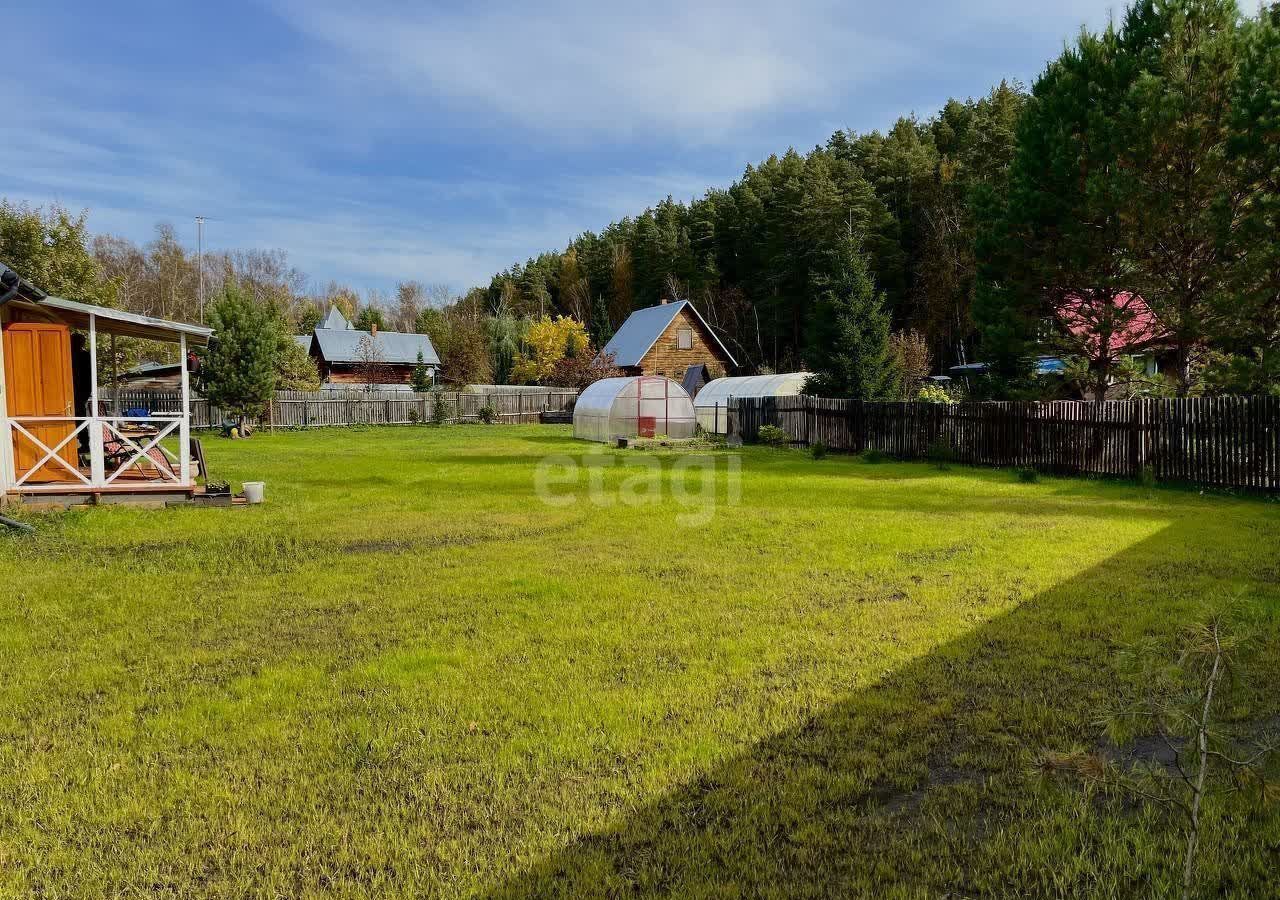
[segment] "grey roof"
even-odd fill
[[[175,343],[176,336],[185,335],[192,343],[207,344],[213,330],[203,326],[167,320],[139,314],[77,302],[46,294],[39,302],[39,306],[59,311],[61,318],[78,328],[87,328],[91,316],[95,320],[97,331]]]
[[[126,376],[149,375],[170,370],[177,372],[180,365],[179,363],[162,363],[151,361],[146,361],[122,373],[122,377]]]
[[[303,349],[309,352],[312,341],[312,335],[294,335],[292,340]]]
[[[436,351],[427,335],[379,331],[373,338],[381,352],[383,362],[390,364],[415,364],[420,351],[425,364],[437,366],[441,363]],[[317,328],[313,335],[321,355],[330,363],[354,363],[360,361],[359,346],[361,338],[368,336],[369,332],[350,329]]]
[[[332,306],[324,321],[317,328],[332,330],[351,330],[353,325],[345,318],[337,306]]]
[[[617,366],[638,366],[643,358],[681,310],[687,307],[719,347],[733,366],[737,365],[731,354],[691,303],[682,300],[641,309],[632,313],[602,350],[602,355],[613,354]]]

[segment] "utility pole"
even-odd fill
[[[203,326],[205,319],[204,296],[203,238],[204,216],[196,216],[198,248],[198,295],[200,322]]]

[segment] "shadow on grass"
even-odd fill
[[[673,792],[622,816],[613,829],[581,835],[561,851],[494,888],[493,898],[560,896],[875,896],[889,890],[920,895],[1088,895],[1099,877],[1156,896],[1168,868],[1159,852],[1145,858],[1119,841],[1105,841],[1092,815],[1065,815],[1035,790],[1029,767],[1038,750],[1098,745],[1098,703],[1115,689],[1114,658],[1117,647],[1146,633],[1172,633],[1192,619],[1215,587],[1186,560],[1192,548],[1236,556],[1255,589],[1276,604],[1280,591],[1254,578],[1225,529],[1191,525],[1189,520],[1174,524],[851,695],[820,716],[765,740]]]

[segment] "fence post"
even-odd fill
[[[1139,477],[1142,467],[1141,450],[1144,401],[1140,399],[1134,402],[1133,414],[1130,418],[1131,440],[1131,454],[1130,469],[1132,477]]]

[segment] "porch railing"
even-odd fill
[[[144,478],[129,480],[131,484],[161,485],[184,490],[192,486],[189,439],[189,416],[183,412],[151,415],[41,416],[17,416],[7,418],[8,434],[3,437],[10,442],[16,462],[22,444],[38,455],[37,461],[15,477],[9,490],[55,492],[68,487],[103,488],[121,486],[117,479],[134,470]],[[67,448],[72,448],[78,460],[81,434],[87,437],[89,466],[87,474],[80,464],[74,465],[65,458]],[[43,427],[64,426],[69,430],[47,441],[36,434]],[[173,452],[162,442],[177,433],[179,439],[179,453]],[[62,480],[50,480],[51,470],[62,476]],[[112,453],[107,452],[108,443],[115,445]],[[137,434],[139,426],[147,430]]]

